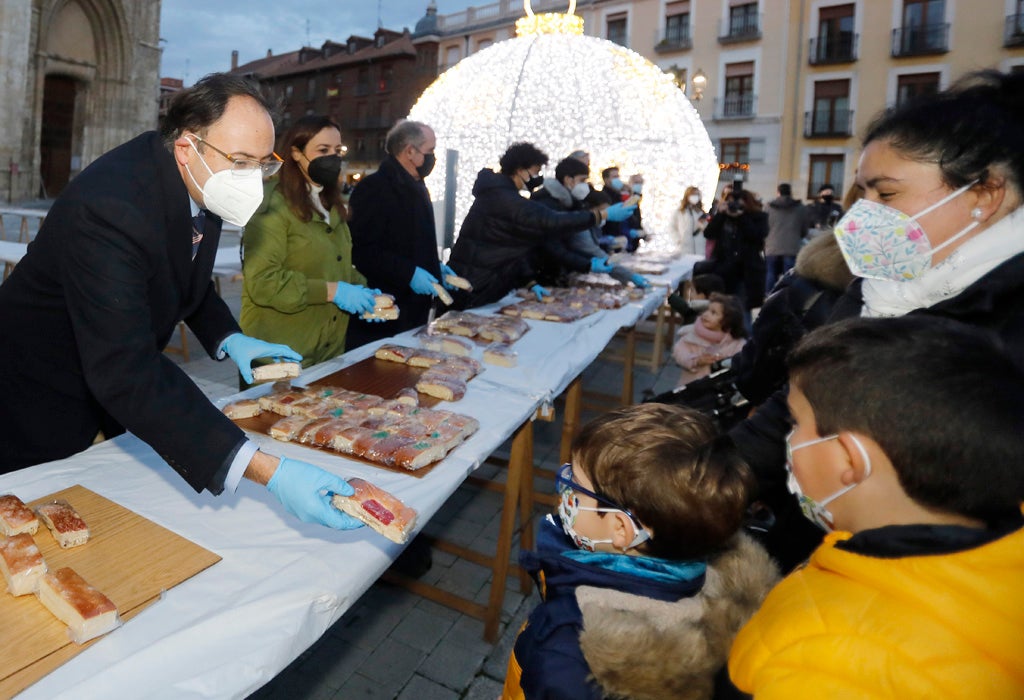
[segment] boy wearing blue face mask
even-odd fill
[[[585,426],[572,444],[572,463],[563,465],[555,480],[561,498],[557,517],[548,516],[539,527],[536,552],[523,552],[520,563],[535,576],[543,601],[531,614],[514,645],[502,697],[508,700],[527,698],[709,698],[719,684],[728,682],[722,670],[729,644],[739,626],[751,615],[778,575],[763,549],[740,531],[752,476],[727,439],[718,437],[709,418],[678,406],[643,404],[612,411]]]
[[[952,321],[920,314],[888,319],[857,319],[826,326],[806,336],[789,356],[790,380],[789,404],[795,425],[788,439],[790,485],[806,516],[830,533],[805,566],[781,582],[738,636],[730,654],[729,673],[737,687],[760,698],[894,697],[1024,698],[1024,605],[1020,605],[1024,565],[1024,469],[1024,370],[987,334]]]

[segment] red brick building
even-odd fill
[[[380,28],[372,38],[352,36],[343,44],[327,40],[320,48],[308,47],[277,56],[272,55],[232,68],[232,72],[248,75],[259,81],[270,98],[277,103],[279,113],[278,132],[283,133],[296,119],[308,114],[327,114],[340,124],[344,143],[348,148],[348,171],[353,174],[374,170],[383,158],[385,134],[396,121],[405,117],[421,93],[438,76],[437,37],[433,35],[413,35],[407,30],[401,32]]]

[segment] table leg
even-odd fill
[[[582,407],[582,376],[577,376],[569,385],[565,393],[565,404],[560,452],[560,462],[565,463],[571,460],[571,444],[576,432],[579,423]]]
[[[531,428],[527,441],[525,451],[519,498],[520,542],[520,551],[533,549],[535,544],[534,537],[534,470],[533,433]],[[532,589],[532,578],[526,570],[519,566],[519,578],[520,592],[524,595],[528,595]]]
[[[636,341],[636,327],[629,329],[626,335],[626,346],[624,352],[624,357],[623,372],[624,372],[621,402],[623,406],[628,406],[633,404],[634,385],[634,378],[633,374],[635,361]]]
[[[532,422],[528,420],[513,434],[500,528],[492,573],[490,594],[484,628],[484,640],[491,644],[497,639],[509,565],[517,511],[517,505],[521,495],[523,475],[527,470],[527,459],[532,451]]]
[[[657,374],[664,355],[665,335],[666,325],[671,316],[672,310],[666,300],[657,310],[656,315],[655,336],[653,342],[652,354],[650,366],[652,372]]]

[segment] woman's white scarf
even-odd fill
[[[871,279],[865,279],[862,286],[863,299],[862,316],[875,317],[887,317],[900,316],[916,309],[927,308],[959,294],[1008,259],[1024,251],[1024,207],[1019,207],[994,225],[957,248],[950,256],[915,279],[900,282]]]
[[[323,191],[324,187],[318,184],[312,183],[307,183],[310,194],[312,204],[315,210],[322,216],[325,221],[330,222],[330,214],[324,206],[320,198],[320,193]]]

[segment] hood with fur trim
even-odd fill
[[[810,239],[801,249],[797,256],[794,268],[795,273],[834,291],[844,291],[854,279],[844,259],[834,235],[827,233]]]
[[[633,700],[693,700],[712,697],[714,675],[725,665],[731,644],[740,627],[751,617],[779,577],[777,568],[765,550],[748,536],[739,533],[727,550],[709,562],[704,588],[698,594],[671,603],[609,589],[581,586],[575,594],[584,620],[579,643],[594,678],[609,695],[627,697]]]
[[[543,187],[549,194],[566,208],[573,209],[574,199],[571,192],[555,178],[545,178],[543,182]]]

